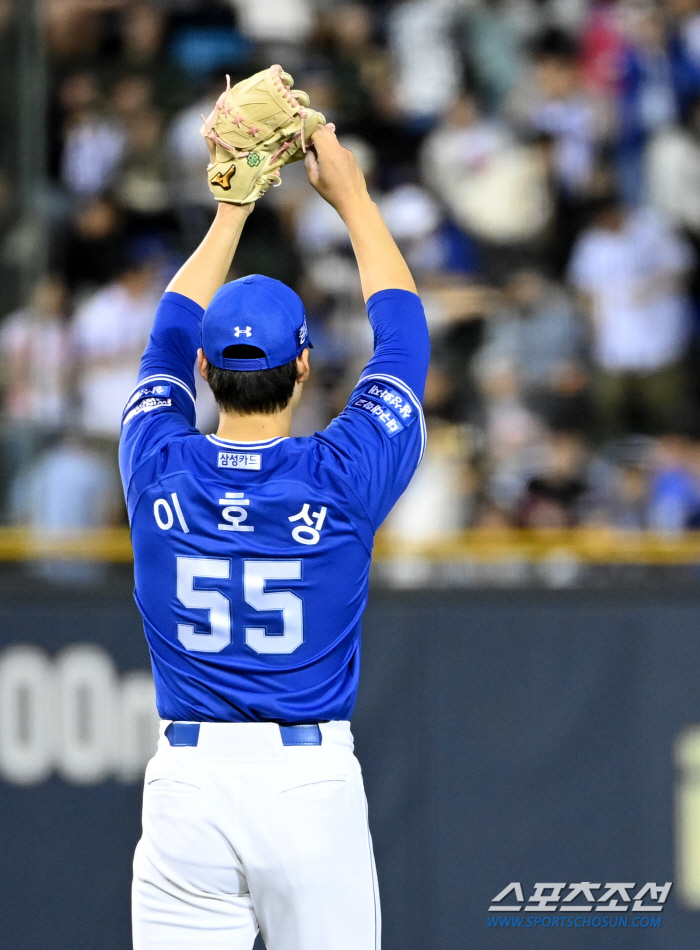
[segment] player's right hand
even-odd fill
[[[357,204],[361,204],[369,199],[365,178],[353,153],[341,145],[336,136],[334,124],[318,126],[311,140],[312,147],[306,152],[305,163],[306,171],[311,184],[317,192],[337,210],[341,217]]]

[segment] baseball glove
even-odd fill
[[[286,163],[303,158],[308,142],[319,124],[325,124],[325,116],[309,107],[309,97],[304,91],[291,89],[293,78],[278,65],[274,65],[231,87],[227,75],[227,87],[201,130],[209,146],[211,162],[208,168],[209,186],[216,200],[245,205],[255,201],[271,186],[280,184],[280,170]]]

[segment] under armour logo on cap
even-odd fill
[[[273,369],[289,363],[301,354],[304,348],[311,345],[308,334],[303,303],[292,289],[279,281],[262,275],[249,275],[226,284],[217,291],[203,316],[201,336],[202,349],[209,363],[222,369],[245,372]],[[248,353],[253,343],[256,347]],[[230,346],[232,351],[224,356]]]

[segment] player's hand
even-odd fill
[[[305,163],[306,171],[311,184],[318,193],[335,208],[342,217],[356,205],[367,201],[369,197],[364,176],[353,153],[340,144],[335,134],[335,127],[332,123],[318,127],[311,140],[312,147],[306,152]]]

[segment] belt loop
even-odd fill
[[[199,741],[200,723],[172,722],[166,727],[164,734],[172,747],[196,747]]]
[[[283,746],[320,746],[322,743],[322,734],[318,724],[305,724],[301,725],[286,726],[282,725],[279,726]]]

